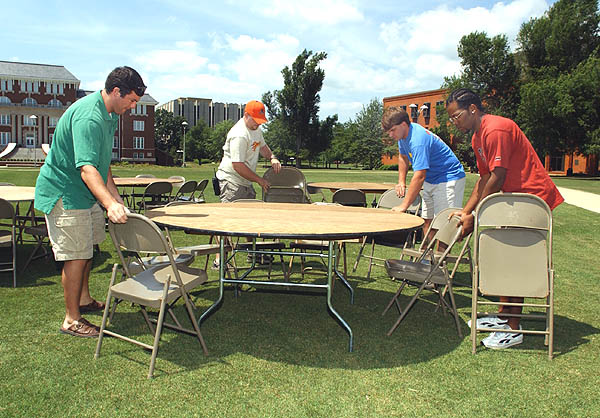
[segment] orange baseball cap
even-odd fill
[[[261,124],[267,122],[264,105],[260,102],[253,100],[246,104],[244,111],[252,117],[256,123]]]

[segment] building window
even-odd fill
[[[133,148],[136,149],[144,149],[144,137],[133,137],[134,142],[133,144]]]
[[[32,133],[27,133],[26,136],[26,145],[28,148],[35,147],[36,145],[35,135]]]
[[[119,156],[118,158],[118,152],[114,151],[112,153],[112,160],[118,160]]]
[[[46,83],[46,93],[49,94],[54,94],[63,95],[64,93],[64,84],[62,83]]]
[[[0,114],[0,125],[11,125],[11,115],[4,114]]]
[[[35,106],[37,105],[37,101],[35,99],[31,98],[28,97],[23,100],[22,104],[28,106]]]
[[[114,136],[113,139],[113,149],[118,149],[119,147],[119,140],[118,136]]]
[[[50,133],[49,136],[49,144],[52,144],[54,133]]]
[[[136,108],[132,109],[131,112],[132,115],[147,115],[147,109],[145,104],[137,104]]]
[[[564,171],[564,155],[560,156],[551,156],[550,159],[550,171]]]
[[[49,120],[49,127],[56,127],[58,122],[59,118],[55,117],[50,117]]]
[[[48,106],[51,107],[61,107],[63,106],[61,102],[59,100],[55,99],[52,99],[48,102]]]
[[[36,126],[37,124],[37,118],[33,118],[29,116],[24,115],[23,118],[23,125],[26,126]]]
[[[9,132],[1,132],[0,135],[0,144],[3,145],[7,145],[10,141],[11,143],[11,133]]]
[[[144,121],[134,120],[133,126],[133,130],[136,131],[144,131]]]
[[[8,97],[4,96],[0,96],[0,104],[10,104],[11,102],[11,101]]]
[[[13,86],[13,81],[11,80],[0,80],[0,91],[7,92],[12,92]]]

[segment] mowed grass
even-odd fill
[[[504,351],[480,350],[472,356],[466,323],[470,315],[471,288],[463,287],[455,289],[464,337],[459,339],[451,317],[434,311],[434,298],[430,296],[417,304],[391,337],[384,335],[396,319],[396,312],[380,315],[398,286],[377,266],[367,282],[365,258],[348,278],[356,292],[353,306],[344,286],[335,286],[333,304],[355,332],[354,353],[348,353],[348,336],[327,311],[324,293],[316,291],[301,292],[263,287],[235,298],[231,290],[226,290],[224,304],[201,325],[210,354],[205,358],[196,339],[166,330],[162,337],[154,380],[147,380],[150,353],[125,342],[106,338],[99,360],[92,358],[97,341],[72,338],[57,332],[65,313],[60,276],[53,261],[37,260],[18,279],[18,288],[12,289],[10,274],[0,274],[0,416],[217,416],[221,417],[306,416],[599,416],[600,406],[598,399],[600,343],[598,240],[600,225],[599,215],[564,203],[554,211],[554,261],[556,273],[555,358],[549,362],[542,337],[526,336],[523,345]],[[337,170],[304,170],[308,181],[397,181],[397,172],[385,171]],[[182,175],[189,179],[211,178],[214,164],[181,168],[164,168],[148,166],[114,167],[113,172],[121,177],[150,172],[160,177]],[[90,282],[93,296],[104,301],[115,253],[108,238],[96,257]],[[129,306],[120,305],[113,325],[124,333],[152,342],[141,315]],[[209,270],[210,283],[193,294],[199,314],[217,298],[216,272]],[[32,186],[38,173],[33,170],[0,169],[0,181]],[[201,238],[174,233],[175,245],[193,244]],[[22,264],[34,246],[27,244],[19,248],[19,259]],[[392,258],[397,251],[377,247],[378,255]],[[457,278],[461,282],[471,281],[466,267]],[[359,248],[351,245],[348,260],[352,263]],[[467,189],[468,195],[477,177],[469,174]],[[101,314],[90,314],[85,316],[99,325]],[[207,201],[217,201],[209,186],[206,192]],[[314,274],[309,280],[323,280],[323,276]],[[184,311],[180,305],[176,312],[184,319]],[[205,259],[199,258],[195,265],[202,266]],[[248,217],[259,217],[261,213],[249,213]],[[319,263],[311,262],[316,271]]]

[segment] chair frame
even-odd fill
[[[173,195],[171,201],[194,201],[194,196],[198,183],[194,180],[190,180],[184,182],[179,188],[174,197]]]
[[[462,227],[459,223],[461,219],[455,216],[438,230],[423,252],[415,261],[393,260],[386,260],[386,269],[390,277],[403,281],[398,290],[383,311],[382,316],[395,304],[400,316],[387,333],[389,337],[406,316],[419,297],[423,290],[429,287],[439,296],[438,305],[451,312],[454,319],[458,334],[462,339],[462,334],[453,291],[453,280],[448,271],[447,258],[456,242],[462,234]],[[405,309],[401,308],[398,302],[399,297],[406,285],[418,286],[417,291],[411,299]],[[435,256],[435,248],[439,243],[443,243],[448,246],[440,256]],[[413,270],[412,272],[401,272],[394,268],[394,262]],[[449,295],[450,303],[445,299],[445,294]],[[426,260],[430,264],[422,264]],[[440,276],[445,279],[442,283]],[[437,274],[437,280],[433,279]]]
[[[477,328],[476,321],[479,315],[490,315],[490,312],[479,312],[480,305],[493,306],[520,306],[524,308],[541,308],[543,313],[502,314],[503,316],[545,320],[545,327],[544,331],[529,329],[515,330],[511,332],[527,334],[544,335],[544,344],[548,346],[548,358],[553,359],[554,321],[554,271],[552,257],[553,222],[551,210],[543,199],[531,194],[523,193],[496,193],[483,198],[475,210],[473,257],[473,276],[471,326],[472,353],[475,354],[477,349],[477,332],[494,332],[490,328]],[[526,233],[533,237],[536,233],[545,238],[534,243],[543,242],[545,246],[545,257],[543,269],[541,262],[538,267],[539,276],[527,271],[527,281],[518,280],[518,286],[535,284],[538,277],[538,289],[531,288],[518,290],[506,289],[510,284],[503,281],[501,290],[490,285],[485,272],[482,276],[481,248],[482,238],[492,236],[495,241],[506,243],[513,236],[524,237]],[[508,303],[481,299],[486,296],[524,297],[523,303]],[[533,266],[533,263],[528,263],[528,267]],[[543,280],[541,271],[545,272]],[[502,330],[507,333],[512,330]]]
[[[138,204],[140,213],[159,207],[166,205],[171,199],[171,195],[173,187],[171,183],[164,181],[157,181],[147,185],[142,195],[142,200]]]
[[[13,272],[13,287],[16,288],[17,282],[17,260],[16,247],[17,243],[16,232],[16,215],[15,210],[11,203],[5,200],[0,198],[0,220],[11,219],[10,224],[6,223],[0,222],[0,226],[9,227],[10,229],[10,241],[12,256],[10,262],[1,262],[0,266],[12,266],[10,267],[4,267],[0,268],[0,272]]]
[[[153,378],[160,338],[163,327],[196,336],[206,356],[208,352],[193,310],[194,306],[182,277],[183,272],[194,279],[186,283],[207,282],[206,272],[189,268],[185,271],[177,266],[173,255],[174,251],[164,234],[151,220],[140,214],[129,214],[127,224],[115,224],[109,221],[109,233],[114,244],[121,264],[115,263],[113,268],[94,358],[99,358],[104,335],[109,335],[140,346],[152,351],[148,376]],[[117,305],[122,300],[127,300],[139,306],[143,317],[150,330],[154,335],[154,343],[150,345],[110,330],[106,329],[109,313],[111,322]],[[145,269],[136,275],[131,273],[123,251],[138,253],[153,253],[165,255],[170,260],[168,265]],[[183,299],[187,314],[194,329],[185,329],[177,319],[172,307],[179,299]],[[139,287],[139,294],[129,295],[130,299],[123,298],[124,291],[118,292],[116,286],[128,284]],[[157,319],[151,319],[146,310],[147,306],[159,309]],[[172,318],[174,325],[164,321],[166,312]],[[149,289],[154,290],[154,294],[150,296],[143,294]],[[118,275],[123,275],[124,280],[115,284]],[[111,299],[115,300],[111,309]],[[161,287],[161,296],[157,296]]]

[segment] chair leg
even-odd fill
[[[154,341],[149,369],[148,378],[152,378],[155,366],[156,358],[158,351],[159,342],[162,330],[162,327],[164,319],[166,303],[167,296],[171,281],[170,276],[169,276],[164,286],[163,293],[163,297],[161,303],[157,324]]]
[[[406,284],[407,283],[403,280],[398,290],[394,296],[390,301],[382,313],[383,317],[387,312],[395,301],[399,310],[399,314],[403,313],[401,309],[398,305],[398,304],[397,300]]]
[[[387,336],[391,336],[393,332],[399,325],[404,318],[412,307],[416,301],[421,292],[425,286],[427,282],[425,281],[424,281],[410,301],[406,308],[405,308],[400,316],[396,322],[390,329],[387,334]]]
[[[114,264],[111,276],[111,279],[108,287],[108,291],[106,300],[105,307],[99,333],[97,345],[94,358],[99,358],[103,338],[109,313],[110,302],[112,295],[111,289],[114,284],[115,278],[116,278],[117,264]]]
[[[373,262],[373,258],[374,252],[375,243],[373,240],[371,248],[371,255],[369,259],[369,265],[367,274],[366,279],[369,280],[373,264],[376,264]]]
[[[352,272],[356,272],[358,265],[364,249],[365,245],[366,245],[367,237],[364,237],[359,250],[358,255],[355,261]]]

